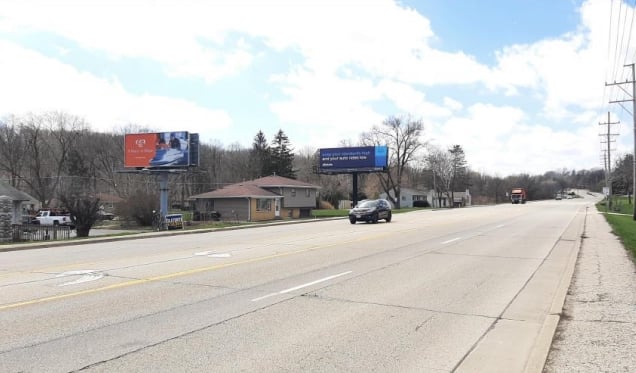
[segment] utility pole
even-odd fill
[[[610,103],[619,103],[632,101],[633,107],[632,111],[633,125],[634,146],[633,161],[633,166],[632,170],[633,174],[633,183],[632,190],[636,197],[636,66],[633,62],[632,64],[624,65],[624,67],[631,67],[632,75],[632,79],[621,83],[617,83],[615,82],[611,84],[606,84],[606,86],[620,85],[625,84],[632,84],[632,98],[629,100],[624,100],[610,101]],[[633,220],[636,221],[636,198],[633,198]]]
[[[602,143],[607,143],[607,151],[605,159],[606,163],[606,187],[608,192],[607,197],[606,205],[607,211],[611,211],[611,203],[612,188],[611,165],[611,142],[615,142],[615,140],[611,140],[611,136],[617,136],[617,134],[611,134],[611,124],[618,124],[621,122],[611,122],[610,117],[610,113],[608,110],[607,116],[608,114],[607,122],[602,122],[598,125],[607,125],[607,134],[600,134],[600,136],[607,136],[606,141],[602,141]]]

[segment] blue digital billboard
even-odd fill
[[[319,150],[319,173],[340,173],[363,172],[377,172],[386,171],[388,164],[388,146],[366,146],[362,147],[331,148]]]

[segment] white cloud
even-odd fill
[[[395,109],[422,119],[437,143],[462,145],[472,166],[501,174],[513,172],[541,172],[560,167],[587,168],[598,164],[597,111],[607,104],[602,85],[611,73],[607,73],[609,5],[606,0],[588,0],[581,5],[581,26],[566,34],[528,44],[511,45],[495,52],[496,65],[484,65],[465,52],[448,52],[431,46],[436,37],[427,17],[390,0],[312,1],[276,0],[261,3],[253,0],[187,1],[178,2],[149,0],[130,2],[64,0],[56,2],[26,0],[4,4],[0,10],[0,30],[18,35],[29,32],[59,35],[83,48],[116,59],[150,60],[162,66],[169,77],[204,79],[211,91],[217,81],[256,71],[256,56],[295,57],[285,65],[277,66],[278,75],[269,78],[269,87],[263,88],[264,103],[280,122],[272,125],[283,129],[297,145],[332,146],[345,139],[357,140],[359,134],[382,122]],[[186,100],[152,95],[136,96],[126,91],[116,79],[100,79],[79,69],[0,40],[0,55],[13,57],[0,60],[0,80],[5,88],[0,94],[1,105],[14,113],[21,111],[56,109],[83,116],[104,131],[116,123],[133,122],[172,131],[176,125],[227,139],[232,120],[226,112],[203,107]],[[432,93],[440,87],[445,89],[440,96]],[[58,49],[66,54],[71,45]],[[459,97],[471,95],[470,103]],[[488,96],[477,96],[487,90]]]
[[[520,173],[539,174],[552,170],[558,170],[563,168],[580,169],[598,165],[598,155],[594,152],[597,148],[598,138],[596,128],[589,126],[579,127],[574,130],[560,130],[541,124],[528,124],[528,119],[522,110],[511,107],[499,107],[483,104],[478,104],[467,108],[468,116],[461,117],[455,116],[435,129],[435,143],[448,147],[455,144],[461,145],[466,153],[467,160],[471,169],[501,176]]]
[[[52,110],[66,111],[72,114],[84,117],[97,131],[110,131],[117,126],[133,123],[165,131],[186,128],[190,131],[212,134],[216,131],[227,128],[231,123],[230,117],[224,111],[207,109],[184,100],[150,95],[136,96],[126,92],[118,82],[101,79],[89,74],[81,72],[69,66],[7,42],[0,41],[0,55],[12,57],[0,59],[0,80],[7,89],[0,90],[0,100],[3,108],[11,108],[11,114]],[[10,113],[3,111],[2,116]]]

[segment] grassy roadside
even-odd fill
[[[633,199],[631,205],[626,197],[619,197],[613,200],[612,214],[607,214],[607,209],[604,202],[601,202],[596,205],[599,212],[603,212],[606,219],[612,228],[613,232],[618,236],[627,249],[631,251],[636,259],[636,221],[633,220],[633,204]]]

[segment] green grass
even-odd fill
[[[613,197],[611,204],[611,212],[624,214],[633,215],[633,199],[630,204],[627,197]],[[602,201],[597,204],[597,209],[602,212],[607,212],[606,201]]]
[[[623,244],[636,256],[636,221],[633,220],[633,204],[633,199],[631,205],[626,197],[618,197],[613,200],[612,205],[612,212],[617,213],[618,214],[604,214],[606,219],[612,228],[613,232],[618,236]],[[597,204],[597,209],[602,212],[606,212],[607,210],[604,202]]]

